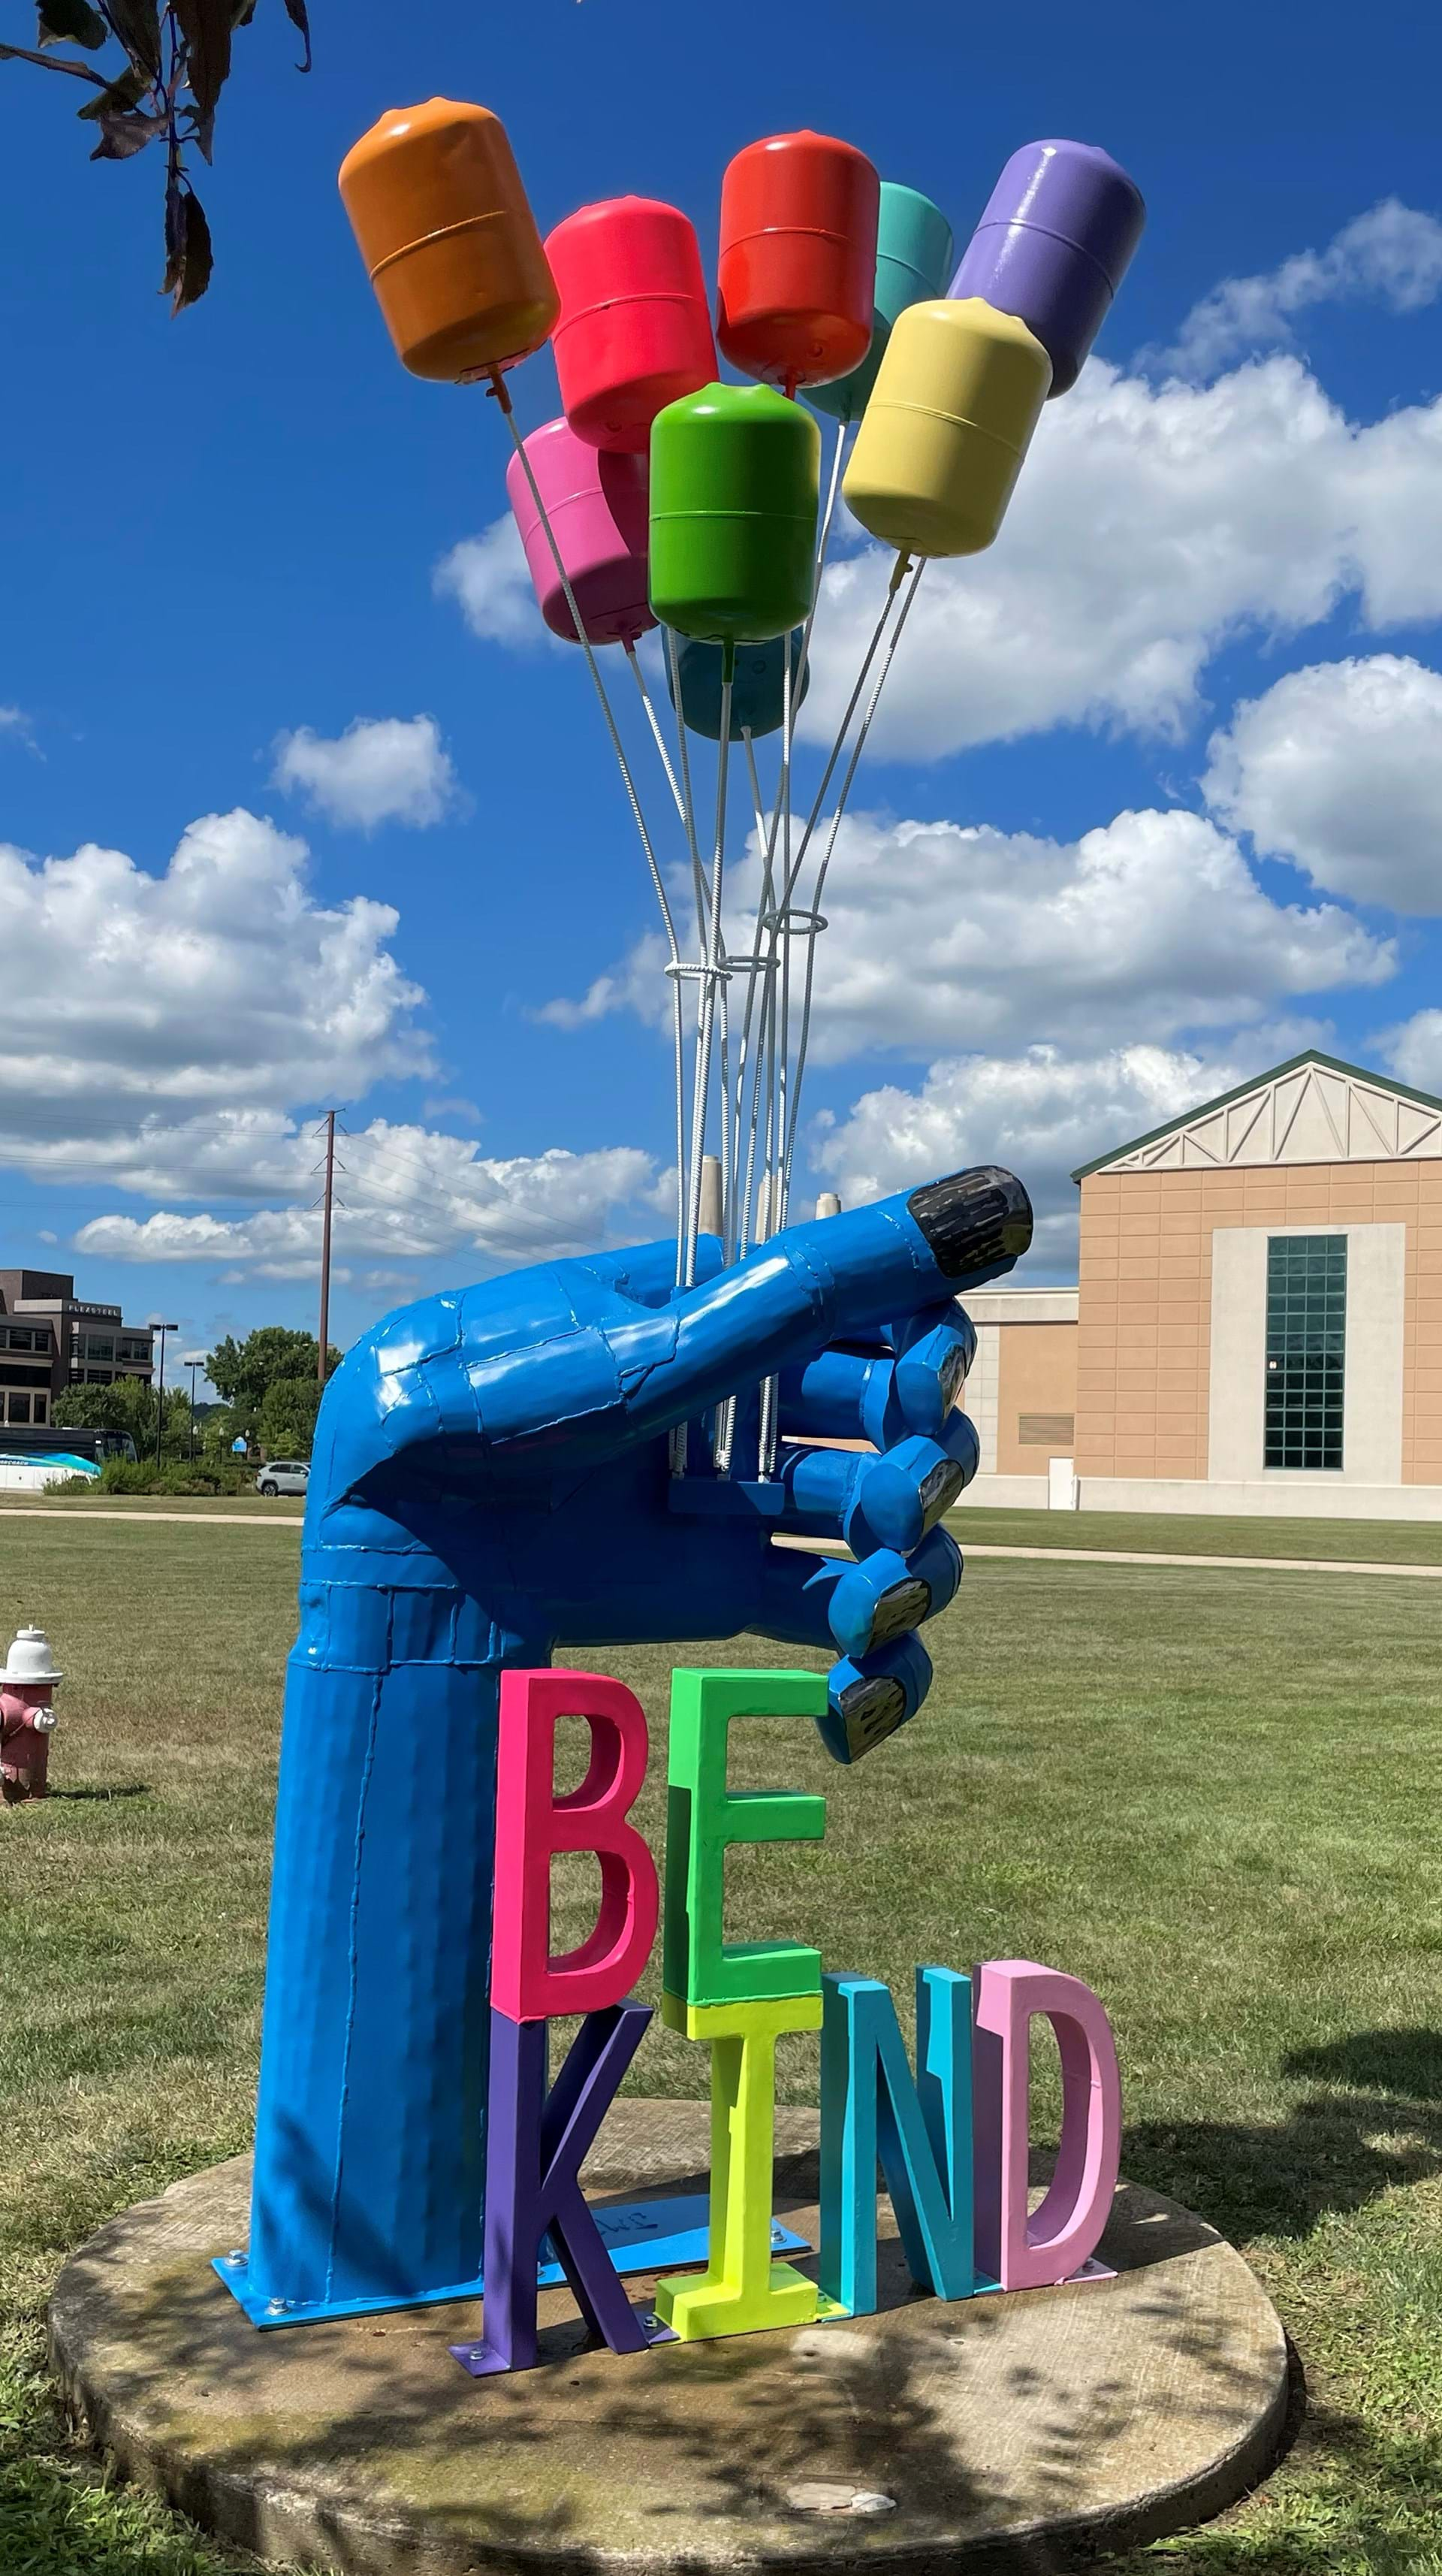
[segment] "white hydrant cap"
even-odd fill
[[[0,1672],[0,1683],[21,1686],[57,1683],[64,1677],[55,1662],[46,1632],[36,1625],[19,1628],[10,1646],[5,1667]]]

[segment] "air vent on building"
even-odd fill
[[[1023,1413],[1017,1416],[1017,1440],[1019,1445],[1044,1447],[1053,1454],[1071,1454],[1074,1442],[1075,1416],[1071,1413]]]

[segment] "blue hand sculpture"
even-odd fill
[[[961,1562],[939,1519],[976,1467],[976,1435],[954,1406],[975,1342],[955,1292],[1008,1270],[1030,1240],[1031,1208],[1012,1176],[985,1167],[848,1214],[789,1229],[728,1271],[712,1242],[701,1283],[675,1291],[671,1245],[536,1268],[399,1310],[355,1344],[327,1389],[318,1424],[304,1527],[300,1634],[289,1664],[281,1758],[247,2292],[278,2313],[419,2300],[472,2286],[480,2269],[496,1737],[501,1670],[547,1664],[559,1645],[721,1638],[748,1630],[808,1648],[839,1648],[823,1734],[838,1759],[852,1761],[915,1713],[931,1676],[915,1627],[952,1598]],[[774,1480],[756,1477],[758,1386],[779,1378],[782,1446]],[[738,1399],[732,1476],[717,1475],[711,1447],[717,1407]],[[781,1532],[847,1539],[855,1564],[771,1546]],[[807,1444],[867,1439],[870,1452]]]

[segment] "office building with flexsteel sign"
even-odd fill
[[[138,1377],[150,1382],[153,1371],[153,1328],[123,1323],[121,1307],[77,1298],[73,1275],[25,1269],[0,1269],[0,1425],[42,1427],[49,1424],[54,1400],[75,1384],[109,1384],[119,1378]]]
[[[968,1300],[980,1344],[966,1399],[981,1436],[982,1466],[968,1501],[1106,1510],[1442,1519],[1442,1100],[1312,1050],[1092,1162],[1073,1176],[1080,1187],[1079,1274],[1076,1288],[995,1287]]]

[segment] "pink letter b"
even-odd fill
[[[507,1671],[501,1681],[491,2004],[517,2022],[598,2010],[622,2001],[645,1966],[655,1937],[659,1906],[658,1877],[648,1845],[626,1818],[642,1786],[649,1752],[645,1714],[633,1694],[613,1678],[564,1670],[534,1669]],[[597,1926],[577,1949],[553,1961],[550,1952],[551,1861],[557,1851],[593,1851],[601,1862],[602,1896]],[[581,1788],[558,1799],[554,1796],[554,1735],[562,1715],[583,1717],[591,1730],[591,1759]]]

